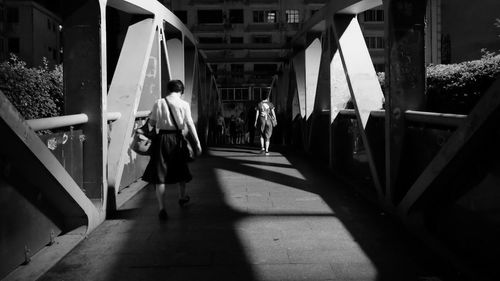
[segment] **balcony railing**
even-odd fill
[[[329,1],[325,0],[304,0],[304,4],[325,4]]]
[[[246,31],[252,32],[255,31],[263,32],[266,31],[275,31],[279,29],[279,24],[277,23],[252,23],[247,25]]]
[[[226,26],[222,23],[218,24],[202,24],[194,25],[191,30],[192,30],[195,32],[222,32],[225,30]]]
[[[256,4],[260,5],[264,4],[275,5],[279,4],[279,0],[246,0],[247,4],[250,5]]]
[[[202,5],[206,4],[210,5],[214,4],[212,5],[220,4],[224,3],[224,0],[191,0],[190,3],[190,5]]]

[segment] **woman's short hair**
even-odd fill
[[[167,89],[169,93],[174,92],[180,92],[182,95],[184,91],[184,84],[179,80],[170,80],[167,84]]]

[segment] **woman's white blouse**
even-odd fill
[[[169,112],[169,108],[164,98],[161,98],[156,101],[152,109],[150,115],[150,119],[154,122],[157,131],[162,130],[176,130],[176,128]],[[177,96],[171,95],[166,97],[173,112],[172,112],[176,119],[177,124],[180,130],[183,130],[188,122],[193,122],[191,115],[190,107],[189,103],[183,100]]]

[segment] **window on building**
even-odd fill
[[[249,89],[247,88],[242,88],[241,91],[241,99],[244,100],[249,100]]]
[[[287,10],[285,11],[286,17],[286,22],[289,23],[299,23],[299,11],[297,10]]]
[[[244,43],[243,37],[230,37],[230,43],[233,44],[240,44]]]
[[[10,23],[18,23],[19,21],[19,9],[15,7],[11,7],[7,8],[7,22]]]
[[[272,38],[271,35],[254,35],[253,38],[253,43],[257,43],[262,44],[270,43],[272,42]]]
[[[222,10],[198,10],[198,23],[201,24],[212,24],[223,23],[223,14]]]
[[[262,100],[268,97],[269,89],[268,87],[254,87],[253,90],[253,96],[254,100]]]
[[[183,10],[178,10],[174,11],[174,13],[184,24],[188,24],[188,18],[187,11]]]
[[[254,87],[252,92],[253,96],[253,99],[256,100],[261,100],[260,97],[261,88]]]
[[[249,100],[249,89],[247,88],[221,88],[221,96],[223,101],[232,101]]]
[[[244,23],[244,13],[242,9],[233,9],[229,10],[229,19],[230,23],[234,23],[238,24],[240,23]]]
[[[268,98],[269,92],[270,92],[270,88],[266,87],[267,88],[261,88],[261,94],[260,99],[262,100]]]
[[[242,89],[240,88],[236,88],[235,91],[235,100],[242,100]]]
[[[202,44],[218,44],[223,43],[223,38],[221,37],[199,37],[199,43]]]
[[[369,10],[364,12],[364,21],[367,22],[383,22],[384,20],[384,11],[382,10]]]
[[[276,23],[277,21],[277,11],[275,10],[264,10],[260,11],[253,11],[253,22],[256,23]]]
[[[318,9],[312,9],[310,12],[311,17],[320,10]]]
[[[244,64],[231,64],[231,72],[236,72],[243,73],[244,69]]]
[[[239,79],[243,78],[244,66],[243,64],[231,64],[231,74],[233,78],[239,78]]]
[[[229,98],[228,89],[224,88],[222,88],[221,91],[221,99],[224,100],[228,100]],[[232,96],[232,93],[231,94]]]
[[[257,72],[271,72],[276,71],[277,67],[277,65],[275,64],[254,64],[254,71]]]
[[[365,37],[365,41],[369,49],[381,49],[385,48],[385,41],[383,37],[377,36],[373,36],[371,37]]]
[[[18,54],[20,51],[20,42],[19,38],[18,38],[13,37],[8,39],[8,51],[9,53],[13,53]]]
[[[291,43],[293,38],[292,36],[286,36],[285,40],[286,38],[286,43]]]
[[[385,64],[381,63],[383,64],[377,63],[379,64],[374,64],[375,71],[378,72],[385,72]]]

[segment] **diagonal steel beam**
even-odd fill
[[[155,37],[156,29],[153,19],[146,19],[129,27],[111,84],[108,95],[108,111],[120,112],[122,117],[113,124],[113,129],[110,133],[110,139],[108,155],[108,187],[114,189],[115,194],[118,192],[123,171],[125,157],[129,157],[127,153],[129,149],[129,143],[136,117],[135,115],[139,102],[148,65],[152,45]]]
[[[410,212],[412,207],[417,201],[428,189],[431,185],[441,174],[455,157],[457,157],[469,144],[474,137],[480,133],[485,128],[481,128],[485,123],[491,119],[493,115],[500,107],[500,78],[498,78],[468,116],[464,123],[459,127],[422,173],[404,197],[398,206],[400,213],[405,216]]]
[[[104,218],[104,212],[100,212],[92,202],[68,173],[64,167],[37,135],[29,126],[21,115],[10,102],[4,94],[0,91],[0,127],[2,130],[2,145],[0,150],[3,160],[7,159],[8,164],[18,168],[19,170],[28,171],[29,176],[25,179],[38,189],[64,217],[65,227],[69,230],[82,225],[87,224],[87,232],[92,231],[95,227],[101,223]]]
[[[365,129],[371,111],[382,108],[382,103],[383,95],[362,33],[359,24],[354,16],[350,15],[336,15],[334,22],[333,34],[337,44],[347,84],[355,109],[358,124],[358,128],[367,153],[369,165],[375,188],[380,199],[384,198],[383,197],[382,189],[373,154]]]

